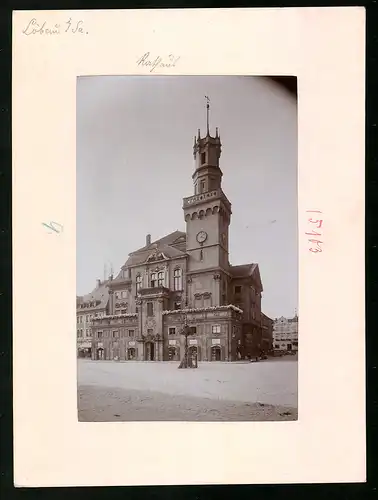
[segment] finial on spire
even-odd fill
[[[198,129],[198,139],[200,139],[200,129]]]
[[[205,96],[206,101],[206,105],[207,115],[206,113],[207,119],[207,136],[209,136],[209,114],[210,104],[210,100],[208,96]]]
[[[218,131],[218,127],[216,127],[216,138],[220,137],[219,136]]]

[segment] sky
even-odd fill
[[[297,101],[286,90],[264,78],[237,76],[101,76],[79,77],[77,83],[77,295],[92,292],[97,278],[104,279],[104,264],[109,275],[111,264],[116,275],[130,253],[145,244],[146,234],[150,233],[153,241],[176,230],[186,231],[181,199],[194,194],[192,175],[194,170],[193,141],[198,129],[206,131],[206,112],[205,95],[210,97],[210,132],[215,135],[215,127],[219,128],[222,145],[220,164],[223,173],[222,188],[232,205],[230,233],[230,262],[234,265],[254,262],[259,264],[263,286],[262,311],[272,318],[294,315],[298,300],[297,162]]]

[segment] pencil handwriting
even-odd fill
[[[150,52],[147,52],[139,58],[136,62],[138,66],[140,66],[148,68],[151,74],[156,69],[172,68],[176,67],[176,63],[180,60],[180,56],[174,56],[173,54],[169,54],[165,59],[159,55],[155,57],[150,56]]]
[[[41,224],[48,229],[48,231],[50,235],[52,230],[53,231],[57,233],[59,233],[63,232],[63,225],[53,221],[49,222],[48,224],[44,222]]]
[[[84,26],[84,22],[81,20],[74,20],[70,18],[66,21],[62,23],[49,24],[46,20],[41,22],[35,18],[32,18],[27,25],[22,31],[23,34],[27,36],[34,35],[45,35],[76,34],[80,35],[84,34],[88,34]]]

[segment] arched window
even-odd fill
[[[151,274],[150,281],[150,285],[152,288],[156,287],[156,273],[154,272],[152,273]]]
[[[142,278],[140,274],[139,273],[136,277],[136,293],[138,293],[141,288],[142,282]]]
[[[164,272],[159,272],[158,275],[158,286],[160,287],[164,287]]]
[[[178,268],[174,270],[174,290],[182,290],[182,273],[181,268]]]

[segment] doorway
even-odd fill
[[[135,348],[128,348],[127,353],[127,358],[128,360],[132,360],[135,359],[136,355]]]
[[[195,356],[199,361],[199,350],[197,346],[190,346],[189,349],[189,356]]]
[[[97,360],[103,360],[104,358],[104,349],[102,348],[98,348],[97,351]]]
[[[145,360],[148,361],[153,361],[155,357],[155,346],[153,342],[147,342],[145,345]]]
[[[179,355],[179,348],[171,346],[170,346],[168,350],[169,360],[170,361],[178,361],[180,360]]]
[[[213,346],[211,349],[211,357],[212,361],[221,361],[221,350],[220,346]]]

